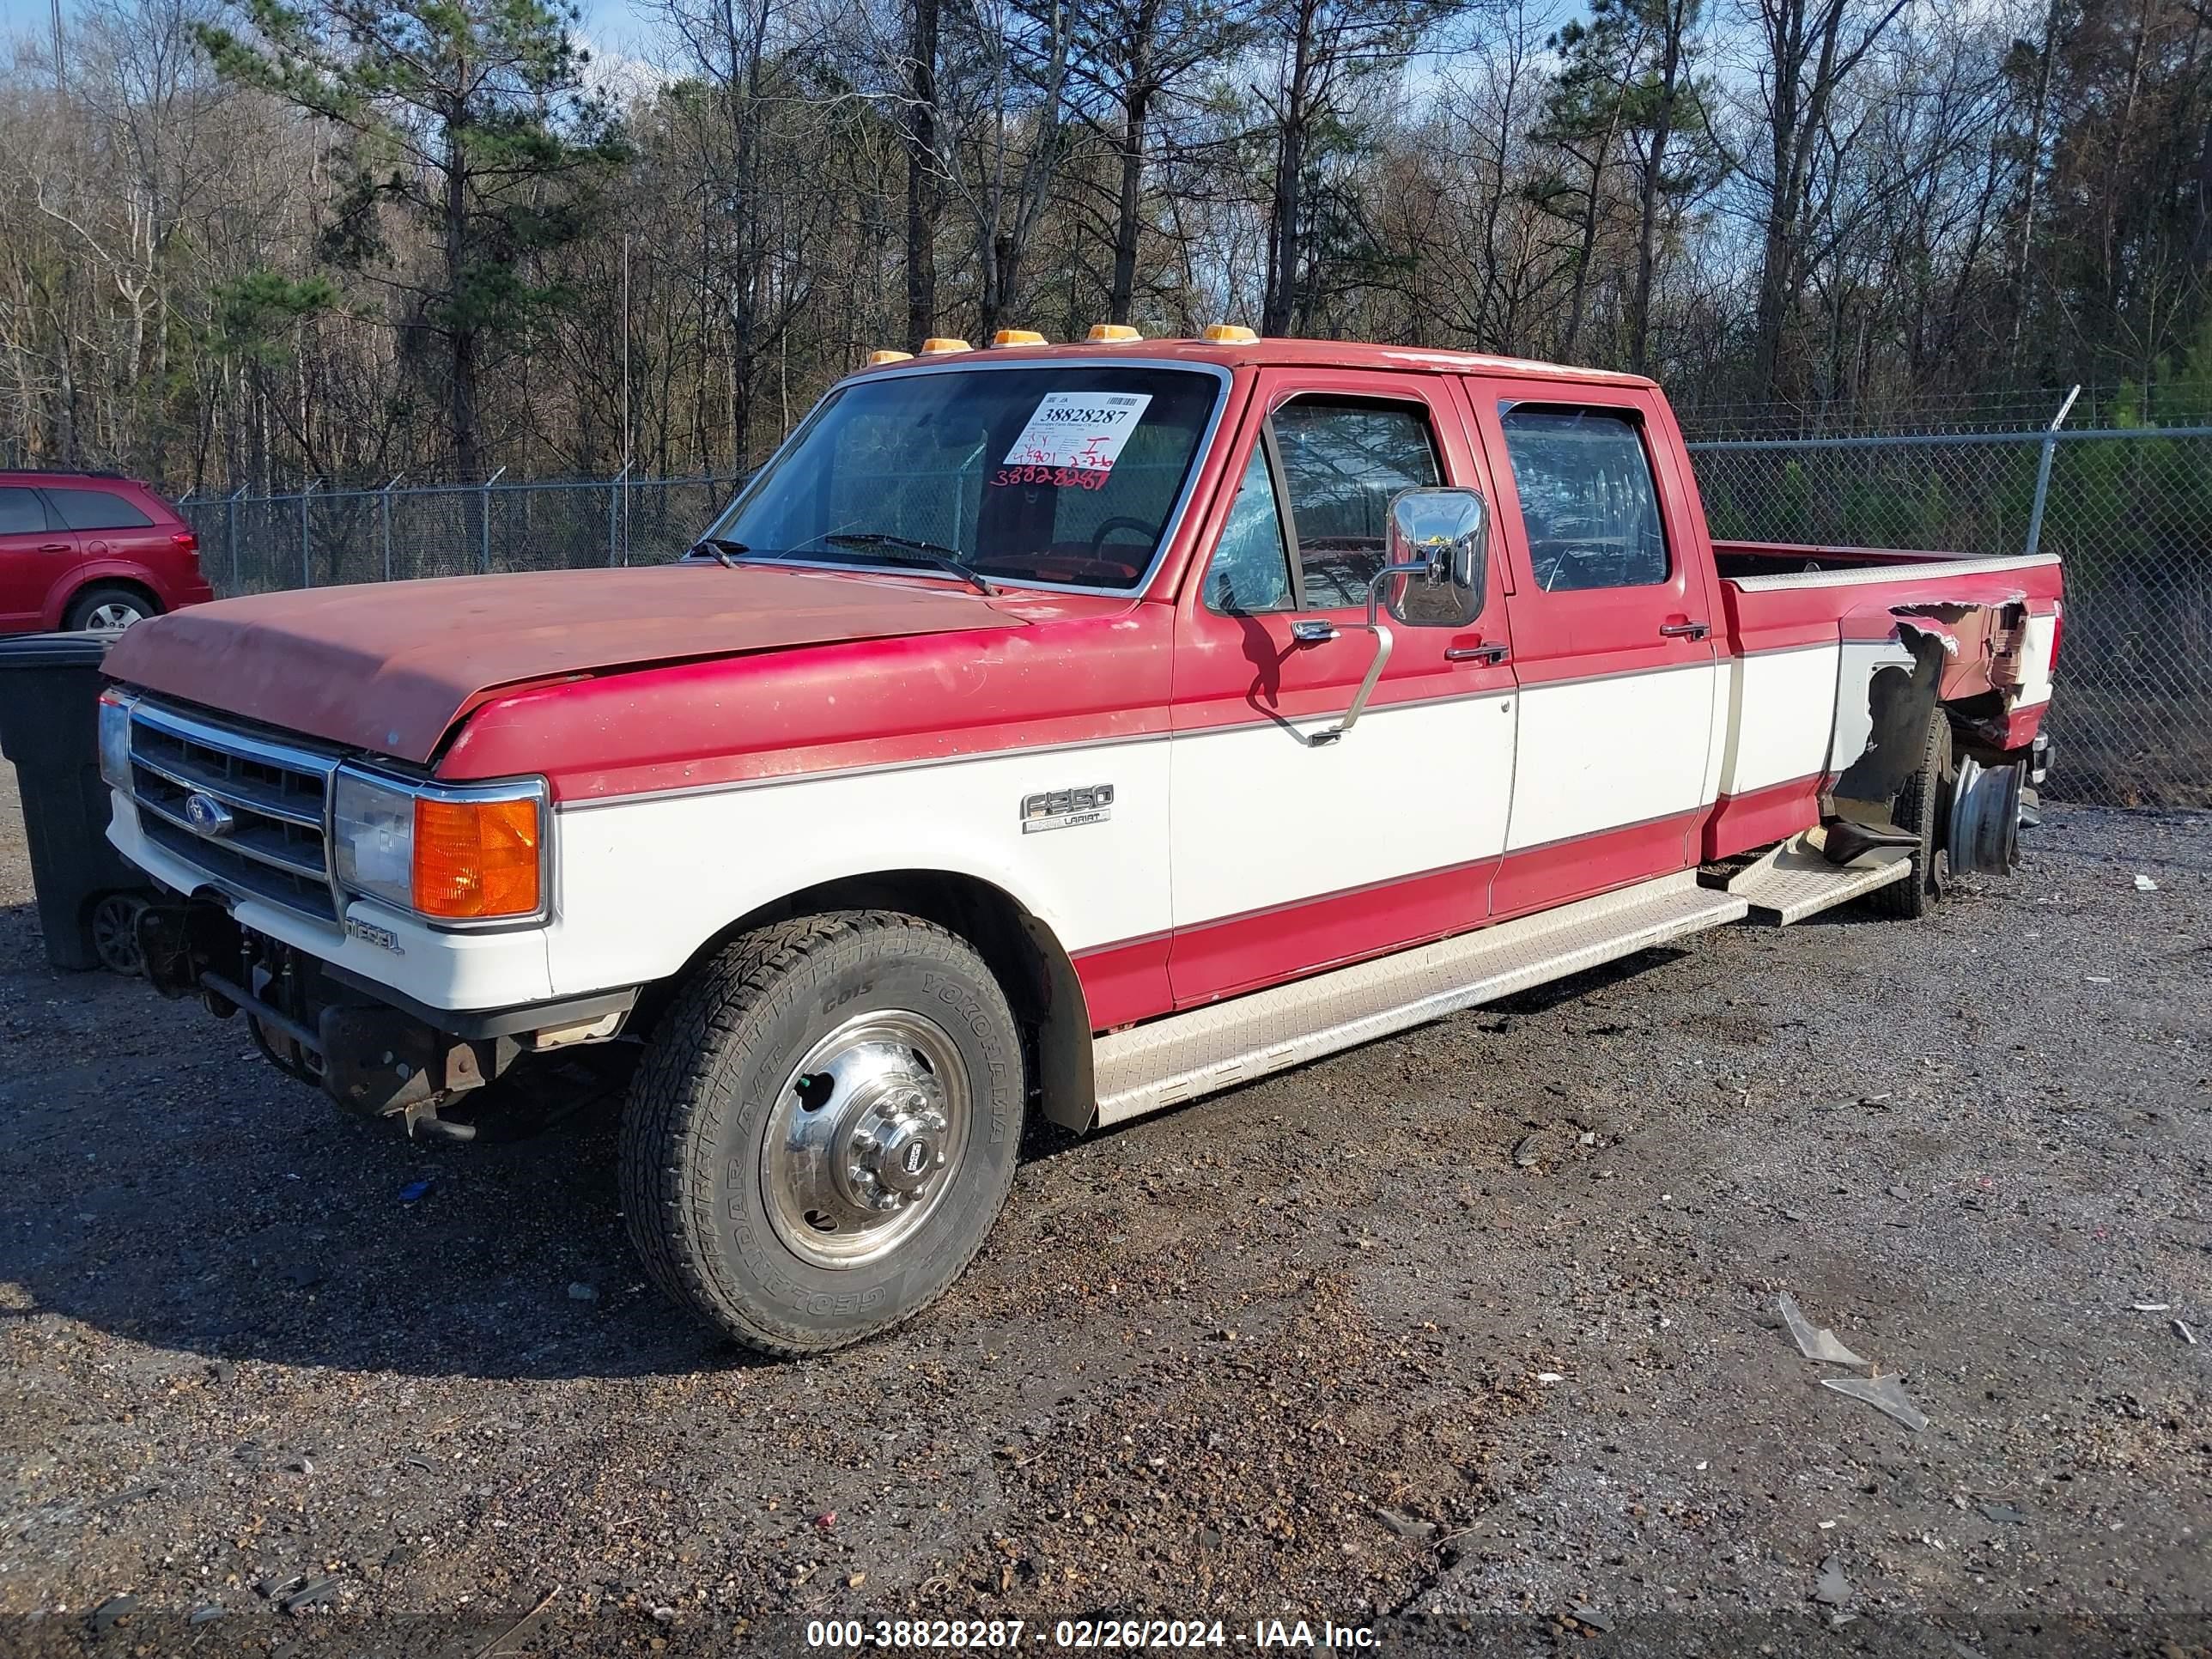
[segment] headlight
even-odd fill
[[[113,690],[106,690],[100,698],[98,718],[98,749],[100,775],[110,786],[128,794],[133,788],[131,727],[131,700]]]
[[[541,781],[477,789],[416,789],[343,768],[337,776],[333,804],[335,866],[340,886],[435,920],[491,921],[535,915],[544,908],[543,851],[545,791]]]
[[[415,797],[410,790],[342,769],[337,774],[333,799],[334,866],[339,884],[349,891],[377,898],[402,908],[413,908],[412,879]]]

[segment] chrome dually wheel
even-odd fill
[[[773,924],[735,939],[695,971],[655,1021],[631,1085],[620,1142],[623,1216],[646,1270],[663,1291],[748,1346],[786,1357],[838,1347],[900,1323],[942,1294],[973,1259],[1007,1198],[1016,1170],[1027,1085],[1023,1040],[1003,989],[973,945],[939,926],[910,915],[874,910],[831,912]]]
[[[970,1096],[963,1063],[953,1040],[935,1021],[915,1012],[896,1010],[856,1016],[821,1040],[794,1068],[774,1104],[763,1146],[762,1181],[769,1218],[779,1238],[794,1254],[826,1268],[849,1267],[877,1260],[922,1227],[955,1183],[966,1145]]]

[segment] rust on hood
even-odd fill
[[[617,670],[822,644],[1025,625],[978,593],[860,574],[705,563],[441,579],[258,595],[192,607],[138,624],[116,641],[104,664],[111,678],[273,726],[422,765],[429,763],[453,725],[488,695],[503,688]]]

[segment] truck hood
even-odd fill
[[[710,563],[441,579],[265,594],[192,607],[140,623],[117,640],[103,665],[111,678],[270,726],[416,763],[428,763],[454,722],[491,692],[519,685],[615,670],[829,643],[1025,625],[978,593],[899,578]]]

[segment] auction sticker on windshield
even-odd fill
[[[1006,456],[1005,465],[1066,468],[1103,474],[1110,471],[1152,399],[1151,394],[1053,392],[1046,394]]]

